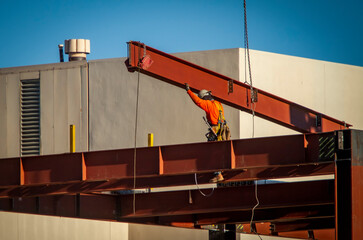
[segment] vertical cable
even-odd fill
[[[250,84],[252,88],[252,78],[251,67],[250,60],[249,47],[248,36],[247,21],[246,4],[246,0],[244,0],[244,26],[245,46],[245,51],[247,52],[247,56],[249,71]]]
[[[247,79],[247,64],[246,62],[248,62],[249,77],[250,83],[250,95],[251,93],[250,100],[251,102],[250,107],[252,114],[252,138],[254,138],[254,134],[255,122],[254,124],[255,110],[256,105],[255,101],[253,85],[252,78],[251,67],[249,49],[248,36],[247,21],[247,17],[246,0],[244,0],[244,37],[245,55],[245,83],[247,82],[246,77]],[[251,227],[253,222],[255,210],[259,205],[258,192],[257,190],[258,188],[257,180],[255,180],[255,198],[257,203],[256,204],[253,208],[252,210],[252,214],[250,222]],[[262,238],[258,235],[260,239]],[[248,98],[247,96],[247,100],[248,102]],[[254,233],[258,234],[257,232]]]
[[[135,120],[135,124],[134,143],[134,159],[133,163],[134,167],[133,175],[134,179],[133,184],[133,213],[135,216],[136,208],[136,197],[135,193],[136,183],[136,161],[137,153],[136,149],[137,139],[137,131],[138,113],[139,95],[140,76],[140,67],[138,67],[138,76],[137,85],[136,104],[136,109]]]
[[[259,202],[257,189],[258,181],[256,180],[254,181],[255,185],[255,197],[257,204],[253,207],[252,212],[252,216],[251,218],[250,225],[252,225],[254,216],[254,212],[257,207],[258,205],[259,207]]]
[[[250,91],[250,100],[247,95],[247,106],[249,100],[251,101],[250,108],[252,115],[252,138],[254,138],[254,126],[255,108],[255,104],[254,93],[252,77],[251,66],[249,50],[248,32],[247,23],[247,17],[246,0],[244,0],[244,37],[245,57],[245,83],[248,83],[247,78],[247,62],[248,64],[249,79]]]

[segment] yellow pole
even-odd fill
[[[148,146],[151,147],[153,146],[153,139],[154,141],[153,133],[149,133],[148,136]]]
[[[73,153],[75,152],[75,125],[70,125],[70,152]]]

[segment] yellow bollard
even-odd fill
[[[75,151],[75,125],[70,125],[70,153],[74,153]]]
[[[153,138],[153,133],[149,133],[148,136],[148,146],[151,147],[153,146],[153,142],[154,138],[153,140],[154,136]]]

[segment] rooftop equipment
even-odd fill
[[[58,46],[59,50],[60,62],[64,62],[64,58],[63,49],[64,45],[63,44],[59,44]]]
[[[86,60],[86,54],[89,54],[90,52],[90,40],[86,39],[67,39],[69,40],[65,40],[65,53],[68,54],[69,54],[69,61],[75,61]]]

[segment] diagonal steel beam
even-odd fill
[[[187,81],[193,90],[199,90],[207,88],[212,91],[214,96],[223,103],[247,112],[251,112],[251,87],[248,85],[184,60],[150,47],[142,43],[134,41],[127,42],[129,48],[128,52],[129,56],[128,66],[131,72],[139,68],[141,72],[165,81],[180,87],[184,87],[184,83]],[[254,88],[254,92],[258,92],[258,101],[255,107],[255,112],[257,116],[274,122],[302,133],[325,132],[344,129],[351,125],[310,109],[256,88]],[[231,83],[233,83],[233,92],[228,91]]]

